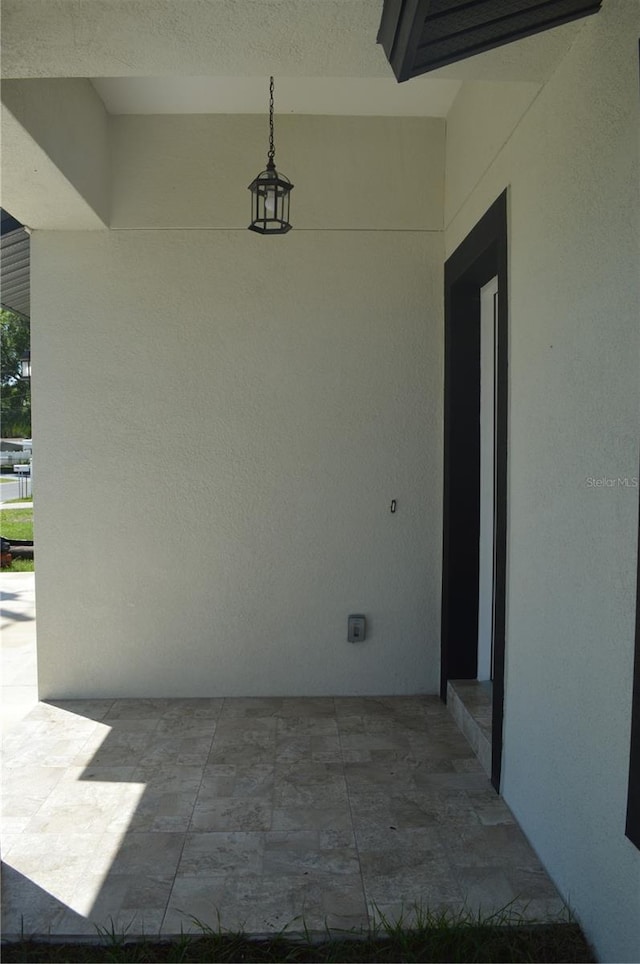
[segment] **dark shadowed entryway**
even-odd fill
[[[493,673],[491,747],[491,778],[496,791],[500,788],[504,678],[507,489],[507,347],[508,325],[507,252],[507,193],[503,192],[445,264],[445,370],[443,568],[441,675],[441,697],[446,700],[450,680],[474,680],[478,678],[478,618],[481,576],[480,558],[482,505],[481,490],[481,289],[497,277],[497,313],[495,339],[494,399],[492,417],[493,429],[492,516],[493,534],[490,615]]]

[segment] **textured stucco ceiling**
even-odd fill
[[[152,76],[180,74],[194,75],[262,76],[275,73],[291,76],[386,76],[389,68],[376,40],[383,0],[6,0],[2,3],[4,44],[3,67],[4,76]]]
[[[260,112],[264,109],[265,77],[276,75],[279,112],[445,116],[462,80],[509,80],[543,82],[553,71],[581,27],[573,23],[507,47],[494,50],[398,87],[377,38],[383,0],[2,0],[3,57],[2,76],[13,78],[42,77],[91,77],[107,108],[113,113]]]

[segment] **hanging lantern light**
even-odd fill
[[[31,378],[32,371],[31,364],[31,354],[29,349],[21,356],[20,363],[20,374],[22,378],[26,379]]]
[[[274,79],[270,76],[269,126],[270,132],[268,158],[266,170],[262,171],[249,186],[252,198],[251,219],[248,229],[264,235],[283,234],[289,231],[292,226],[289,222],[289,195],[294,186],[285,175],[280,174],[275,168],[274,125],[273,121],[274,99]]]

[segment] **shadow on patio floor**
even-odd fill
[[[549,919],[563,910],[563,904],[505,804],[494,792],[466,741],[436,697],[375,698],[111,700],[40,703],[10,731],[5,741],[4,798],[4,936],[95,934],[95,925],[146,935],[194,930],[189,914],[212,926],[260,934],[298,928],[366,929],[381,913],[392,920],[412,906],[493,911],[513,902],[511,909],[532,918]]]

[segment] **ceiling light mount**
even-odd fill
[[[289,205],[290,193],[294,186],[285,175],[278,172],[275,165],[274,126],[273,116],[274,108],[274,78],[270,76],[269,123],[269,146],[266,169],[257,176],[248,187],[251,193],[251,223],[248,229],[264,235],[286,234],[292,227],[289,221]]]

